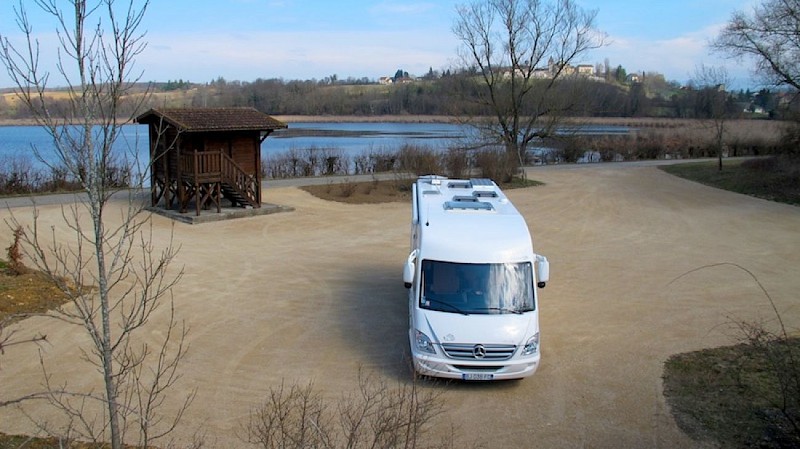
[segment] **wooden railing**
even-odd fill
[[[222,182],[225,183],[235,190],[239,195],[253,207],[260,207],[260,188],[257,177],[246,172],[231,158],[220,151],[222,162],[221,166]]]
[[[259,185],[256,176],[246,173],[232,158],[220,151],[197,151],[187,155],[182,155],[180,162],[181,174],[195,185],[203,183],[222,183],[234,191],[245,201],[254,207],[260,207]]]
[[[196,183],[215,182],[221,181],[221,164],[222,166],[221,152],[199,151],[181,157],[180,168],[182,175],[189,178]]]

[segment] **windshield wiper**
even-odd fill
[[[505,308],[495,307],[489,307],[485,308],[476,308],[472,310],[500,311],[499,312],[518,314],[522,314],[523,312],[522,311]]]
[[[423,297],[423,301],[426,301],[432,303],[436,303],[444,305],[448,307],[457,313],[467,316],[470,314],[462,310],[450,303],[443,301],[431,298]],[[435,310],[437,309],[433,309],[431,310]]]

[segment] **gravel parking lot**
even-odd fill
[[[483,441],[487,447],[598,448],[705,447],[708,443],[692,441],[678,429],[663,398],[661,377],[663,362],[671,354],[732,343],[735,334],[730,320],[771,319],[769,305],[751,278],[731,266],[708,268],[680,276],[703,265],[730,262],[749,268],[769,291],[791,326],[800,325],[800,308],[796,306],[800,285],[800,209],[718,190],[670,176],[652,166],[608,165],[532,168],[528,174],[547,185],[507,192],[533,231],[535,250],[551,260],[551,280],[541,294],[542,365],[535,376],[518,382],[431,385],[443,391],[446,412],[439,418],[442,424],[455,424],[463,441]],[[197,397],[175,435],[185,440],[202,429],[210,447],[242,446],[237,436],[249,412],[270,388],[283,382],[313,383],[328,398],[356,388],[359,367],[392,380],[409,380],[406,295],[400,275],[409,248],[409,204],[347,205],[319,200],[293,186],[266,189],[265,201],[293,207],[293,212],[194,225],[174,224],[174,240],[181,248],[176,265],[184,266],[186,274],[174,293],[178,316],[190,326],[190,352],[183,365],[182,387],[170,396],[170,407],[177,407],[183,391],[197,387]],[[59,368],[53,380],[74,387],[99,387],[93,368],[76,362],[86,338],[79,329],[51,320],[32,318],[20,323],[21,333],[42,331],[50,342],[41,348],[46,365]],[[40,388],[41,372],[35,348],[13,346],[0,359],[0,398]],[[33,425],[15,408],[0,409],[0,431],[34,433]],[[43,223],[54,223],[59,238],[70,239],[58,205],[43,205],[38,212]],[[163,216],[153,216],[155,245],[167,243],[174,222]],[[24,407],[30,415],[57,421],[44,402],[31,402]],[[167,310],[153,318],[152,339],[156,339]],[[0,234],[3,248],[10,244],[11,231]],[[17,217],[31,216],[24,207],[13,209]]]

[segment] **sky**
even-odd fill
[[[459,43],[451,30],[458,6],[467,0],[336,0],[152,0],[141,27],[146,33],[147,48],[135,61],[145,81],[184,80],[194,82],[209,82],[221,77],[227,80],[252,81],[259,78],[321,79],[335,75],[340,79],[391,76],[400,68],[414,75],[424,75],[431,68],[439,71],[463,65],[458,58]],[[607,45],[586,55],[575,63],[596,64],[608,60],[612,68],[621,65],[629,72],[660,72],[669,80],[684,83],[693,78],[699,65],[725,67],[735,86],[756,87],[751,75],[752,64],[723,58],[709,52],[708,45],[736,10],[750,11],[756,0],[574,0],[584,9],[597,11],[596,28],[607,34]],[[36,10],[30,0],[23,0],[40,44],[42,66],[52,66],[57,41],[52,21]],[[13,0],[0,0],[0,34],[19,44],[21,35],[14,22]],[[5,71],[0,69],[0,88],[14,85]]]

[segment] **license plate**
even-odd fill
[[[462,379],[468,381],[488,381],[493,380],[493,374],[489,373],[462,373]]]

